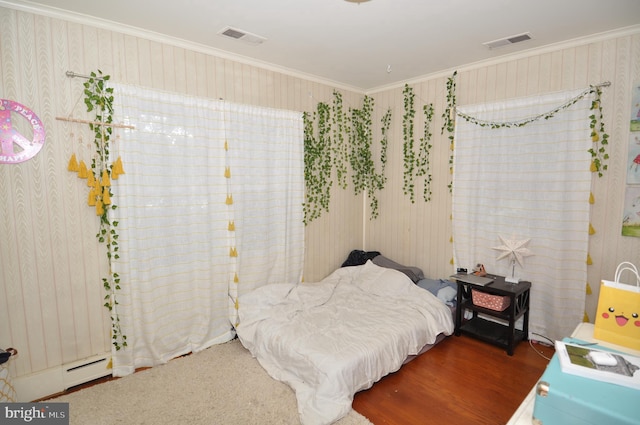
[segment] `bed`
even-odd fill
[[[399,369],[405,361],[454,331],[451,308],[428,291],[420,287],[404,273],[393,268],[382,267],[367,259],[365,264],[339,268],[320,282],[296,284],[272,284],[261,287],[239,298],[238,338],[273,378],[286,383],[295,391],[301,423],[305,425],[325,425],[337,421],[350,411],[354,394],[370,387],[382,377]]]

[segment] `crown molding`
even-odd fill
[[[143,29],[83,14],[21,0],[0,0],[0,6],[20,11],[98,28],[136,37],[216,57],[256,67],[312,82],[329,86],[333,88],[364,94],[363,88],[352,86],[281,66],[240,55],[194,42]]]
[[[627,36],[635,35],[640,33],[640,24],[578,38],[512,53],[485,60],[475,62],[425,75],[419,77],[388,85],[382,86],[365,91],[365,95],[372,95],[384,91],[401,88],[406,84],[419,84],[434,79],[444,77],[450,77],[454,71],[458,71],[458,73],[470,71],[489,66],[542,54],[604,41]]]
[[[258,60],[201,44],[155,32],[91,16],[34,3],[24,0],[0,0],[0,6],[21,11],[99,28],[137,37],[229,60],[331,87],[364,95],[373,95],[380,92],[401,88],[406,84],[417,84],[437,78],[448,77],[455,71],[464,72],[532,56],[640,33],[640,24],[578,38],[512,53],[424,75],[403,81],[369,89],[348,85],[271,63]]]

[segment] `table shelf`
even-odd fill
[[[505,349],[509,349],[509,329],[507,325],[502,324],[485,319],[481,317],[476,317],[465,322],[460,326],[459,331],[463,333],[492,344],[496,345]],[[524,332],[518,329],[514,329],[514,345],[525,339]]]
[[[457,280],[457,304],[455,334],[459,335],[463,333],[506,349],[508,355],[513,355],[514,348],[517,343],[528,339],[528,327],[529,305],[531,282],[520,282],[516,284],[507,283],[502,276],[491,276],[494,278],[492,282],[485,285],[480,285]],[[509,297],[510,302],[508,307],[503,311],[498,311],[476,305],[472,302],[471,295],[472,290],[494,295]],[[515,322],[523,316],[523,326],[522,330],[515,328]],[[466,310],[472,311],[472,317],[469,321],[463,319]],[[498,321],[488,320],[478,315],[489,316],[498,319]]]

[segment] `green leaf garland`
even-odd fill
[[[108,211],[118,209],[116,205],[110,200],[113,195],[110,179],[118,177],[114,174],[114,164],[109,164],[110,154],[110,141],[113,134],[113,128],[107,124],[112,124],[113,104],[113,88],[106,86],[111,76],[103,75],[99,69],[98,72],[91,72],[90,76],[84,84],[84,101],[87,111],[96,113],[94,121],[101,124],[89,123],[89,128],[94,134],[94,144],[96,155],[92,156],[91,171],[95,180],[101,180],[102,192],[93,194],[97,201],[96,210],[100,218],[99,225],[99,230],[96,237],[99,242],[106,245],[109,273],[108,277],[102,278],[103,286],[106,292],[104,307],[109,310],[111,317],[111,335],[112,343],[117,351],[127,346],[127,337],[122,332],[118,310],[117,291],[121,290],[121,281],[119,275],[113,271],[112,261],[119,258],[119,251],[117,227],[119,222],[110,219]]]
[[[432,134],[430,129],[434,113],[433,105],[429,104],[423,105],[424,126],[423,131],[423,135],[420,139],[417,153],[416,155],[414,144],[414,123],[415,111],[414,100],[415,96],[412,88],[406,84],[403,91],[404,99],[403,132],[403,158],[404,162],[403,189],[405,195],[409,195],[411,202],[415,204],[415,183],[416,177],[424,177],[423,184],[423,197],[426,202],[430,201],[432,192],[431,188],[432,176],[430,172],[430,151],[432,147],[431,142]]]
[[[447,107],[443,113],[442,117],[443,119],[443,126],[440,133],[443,134],[445,129],[447,130],[450,143],[450,147],[449,166],[451,178],[448,187],[450,192],[452,192],[453,186],[452,179],[453,175],[454,147],[455,116],[456,114],[456,83],[455,78],[458,74],[455,70],[451,77],[447,79],[446,87],[447,91]]]
[[[414,119],[415,115],[414,98],[415,96],[412,88],[405,84],[403,91],[404,99],[403,130],[403,160],[404,164],[403,181],[403,191],[405,195],[409,195],[411,202],[415,203],[414,184],[414,179],[416,160],[414,149]]]
[[[389,108],[381,119],[380,163],[381,171],[377,173],[372,148],[373,142],[372,119],[374,100],[368,96],[364,97],[362,108],[349,108],[349,114],[344,113],[342,95],[334,90],[332,107],[323,102],[318,103],[316,113],[303,113],[304,129],[304,152],[306,196],[303,206],[304,214],[303,222],[306,226],[329,209],[332,170],[335,166],[337,185],[344,189],[347,187],[347,165],[351,165],[351,182],[357,195],[366,191],[370,201],[372,219],[377,217],[379,204],[376,193],[384,188],[386,182],[385,171],[391,113]]]
[[[510,122],[496,122],[479,119],[458,111],[456,115],[469,122],[483,127],[496,128],[507,128],[522,127],[533,122],[544,119],[545,120],[551,119],[558,113],[569,108],[590,94],[594,94],[595,98],[592,102],[590,108],[591,112],[589,125],[591,130],[590,135],[594,144],[588,151],[592,155],[591,171],[598,174],[599,178],[603,176],[603,172],[608,169],[607,160],[609,159],[609,155],[606,150],[609,136],[605,130],[601,101],[602,92],[600,86],[591,86],[581,93],[550,111],[533,116]]]

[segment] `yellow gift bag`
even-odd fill
[[[617,267],[614,281],[601,280],[600,290],[594,329],[594,338],[640,351],[640,276],[636,267],[632,263],[622,262]],[[629,271],[635,276],[635,285],[620,282],[620,275],[625,271]]]

